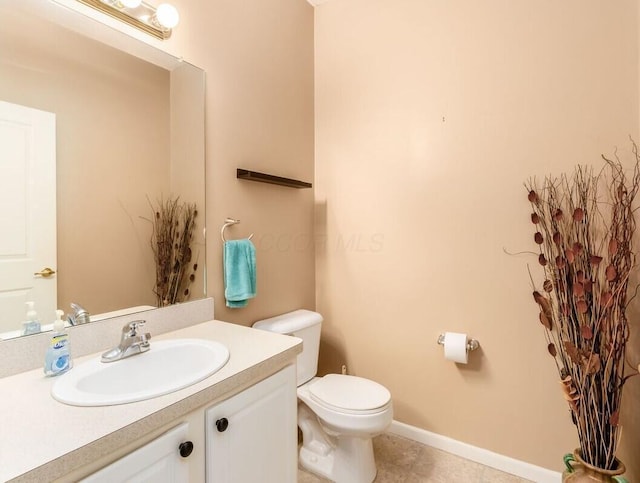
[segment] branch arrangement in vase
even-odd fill
[[[635,266],[633,238],[636,226],[632,204],[640,186],[640,157],[634,143],[635,167],[629,179],[620,161],[604,158],[606,164],[598,174],[591,168],[577,166],[572,176],[547,177],[540,185],[534,179],[525,184],[532,207],[531,220],[535,227],[534,241],[539,247],[538,263],[545,275],[541,289],[534,289],[533,297],[540,310],[539,319],[545,329],[547,348],[557,367],[564,396],[568,403],[578,435],[583,459],[594,467],[614,470],[620,429],[619,418],[623,386],[628,378],[637,374],[635,367],[630,371],[625,365],[625,349],[629,336],[630,324],[625,311],[629,302],[629,277]]]

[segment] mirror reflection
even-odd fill
[[[204,297],[204,71],[178,60],[170,71],[7,5],[0,8],[3,21],[0,37],[0,220],[3,226],[0,241],[0,339],[20,335],[27,320],[28,301],[44,328],[54,320],[56,307],[73,317],[72,303],[78,305],[93,316],[131,307],[142,309],[156,306],[156,268],[151,243],[155,211],[162,201],[174,200],[197,207],[188,275],[195,275],[188,288],[189,300]]]

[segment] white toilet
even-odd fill
[[[306,310],[298,310],[285,314],[256,322],[254,328],[295,336],[303,339],[303,351],[297,358],[298,427],[302,430],[303,442],[300,452],[300,463],[307,470],[338,483],[371,483],[377,474],[371,439],[384,431],[392,421],[393,411],[390,392],[383,386],[370,380],[354,376],[331,374],[316,378],[322,317],[319,313]]]

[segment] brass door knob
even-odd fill
[[[33,274],[36,276],[40,276],[46,278],[51,276],[56,273],[55,271],[48,267],[46,267],[40,271]]]

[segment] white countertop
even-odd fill
[[[50,389],[56,379],[45,377],[41,368],[0,379],[0,481],[47,481],[62,476],[92,460],[103,456],[119,446],[133,442],[148,433],[204,405],[241,390],[276,372],[293,361],[302,348],[301,339],[258,330],[219,321],[210,321],[154,337],[151,341],[175,338],[200,338],[214,340],[226,345],[230,352],[230,358],[226,365],[216,373],[202,381],[184,389],[149,400],[115,406],[93,407],[76,407],[63,404],[51,398]],[[93,354],[74,360],[75,365],[100,354]]]

